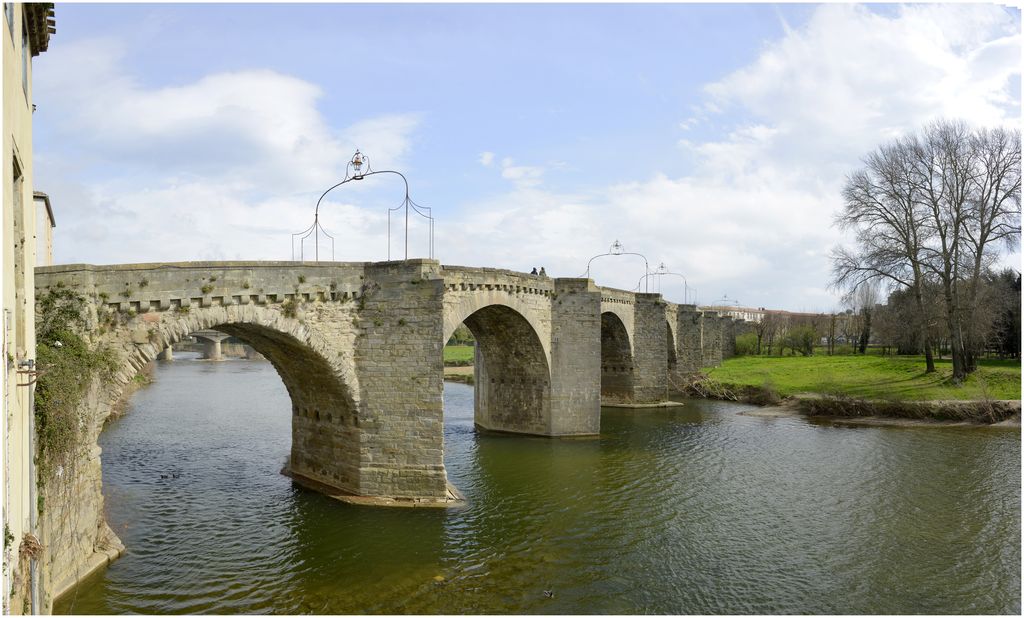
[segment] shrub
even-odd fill
[[[809,356],[813,355],[814,345],[817,339],[817,334],[812,326],[798,326],[789,329],[780,344],[780,350],[791,349],[794,353],[798,353],[804,356]]]
[[[37,360],[41,373],[38,380],[35,397],[35,415],[37,438],[37,460],[40,486],[50,478],[58,467],[69,467],[74,465],[86,426],[83,417],[82,400],[96,375],[110,376],[117,368],[117,357],[113,351],[103,346],[91,346],[79,333],[86,323],[81,311],[86,299],[68,289],[57,289],[37,298]]]
[[[757,336],[753,333],[746,333],[736,337],[735,344],[735,356],[741,356],[756,354],[757,344]]]
[[[282,313],[285,317],[292,318],[297,317],[298,307],[298,303],[291,299],[288,299],[282,303]]]

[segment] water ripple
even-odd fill
[[[721,402],[690,402],[676,409],[604,410],[599,440],[571,441],[476,434],[470,386],[446,384],[445,450],[449,478],[469,498],[469,507],[449,511],[364,508],[343,504],[298,487],[278,473],[290,441],[290,403],[281,382],[267,363],[192,363],[182,360],[159,365],[156,384],[136,395],[129,415],[112,421],[101,437],[108,518],[130,552],[56,605],[60,613],[622,613],[1020,613],[1020,430],[851,428],[808,423],[800,419],[765,419],[736,415],[744,406]]]

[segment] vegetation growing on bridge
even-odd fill
[[[78,449],[82,446],[86,427],[82,414],[85,407],[82,403],[95,376],[112,374],[117,369],[117,356],[109,348],[93,345],[79,334],[85,327],[85,298],[66,286],[59,284],[37,298],[36,334],[37,338],[37,363],[41,371],[35,395],[35,418],[37,438],[38,485],[43,486],[53,477],[60,467],[69,473],[78,457]]]

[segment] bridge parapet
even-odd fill
[[[150,311],[173,311],[185,313],[192,308],[225,307],[235,305],[270,305],[288,302],[344,301],[357,299],[361,293],[366,263],[226,262],[188,262],[99,266],[79,264],[42,267],[36,270],[43,280],[43,287],[59,283],[89,291],[99,304],[113,311],[138,314]]]
[[[609,304],[633,305],[636,301],[637,292],[630,291],[607,287],[599,287],[602,303]]]
[[[441,274],[445,282],[446,288],[453,291],[478,290],[498,290],[515,293],[534,294],[550,297],[555,288],[554,279],[547,277],[494,268],[478,268],[444,265],[441,270]]]

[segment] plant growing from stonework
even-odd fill
[[[297,315],[298,303],[291,299],[288,299],[283,302],[281,306],[282,310],[282,314],[286,317],[291,318],[295,318]]]
[[[201,291],[204,295],[211,293],[210,292],[215,288],[211,285],[207,284],[200,287]]]
[[[37,298],[36,313],[37,363],[40,371],[35,392],[35,419],[37,438],[36,458],[40,488],[52,479],[57,469],[72,470],[84,446],[86,423],[83,401],[94,378],[99,376],[110,377],[117,368],[117,355],[105,346],[91,344],[80,334],[87,324],[83,312],[86,299],[70,289],[54,289]]]

